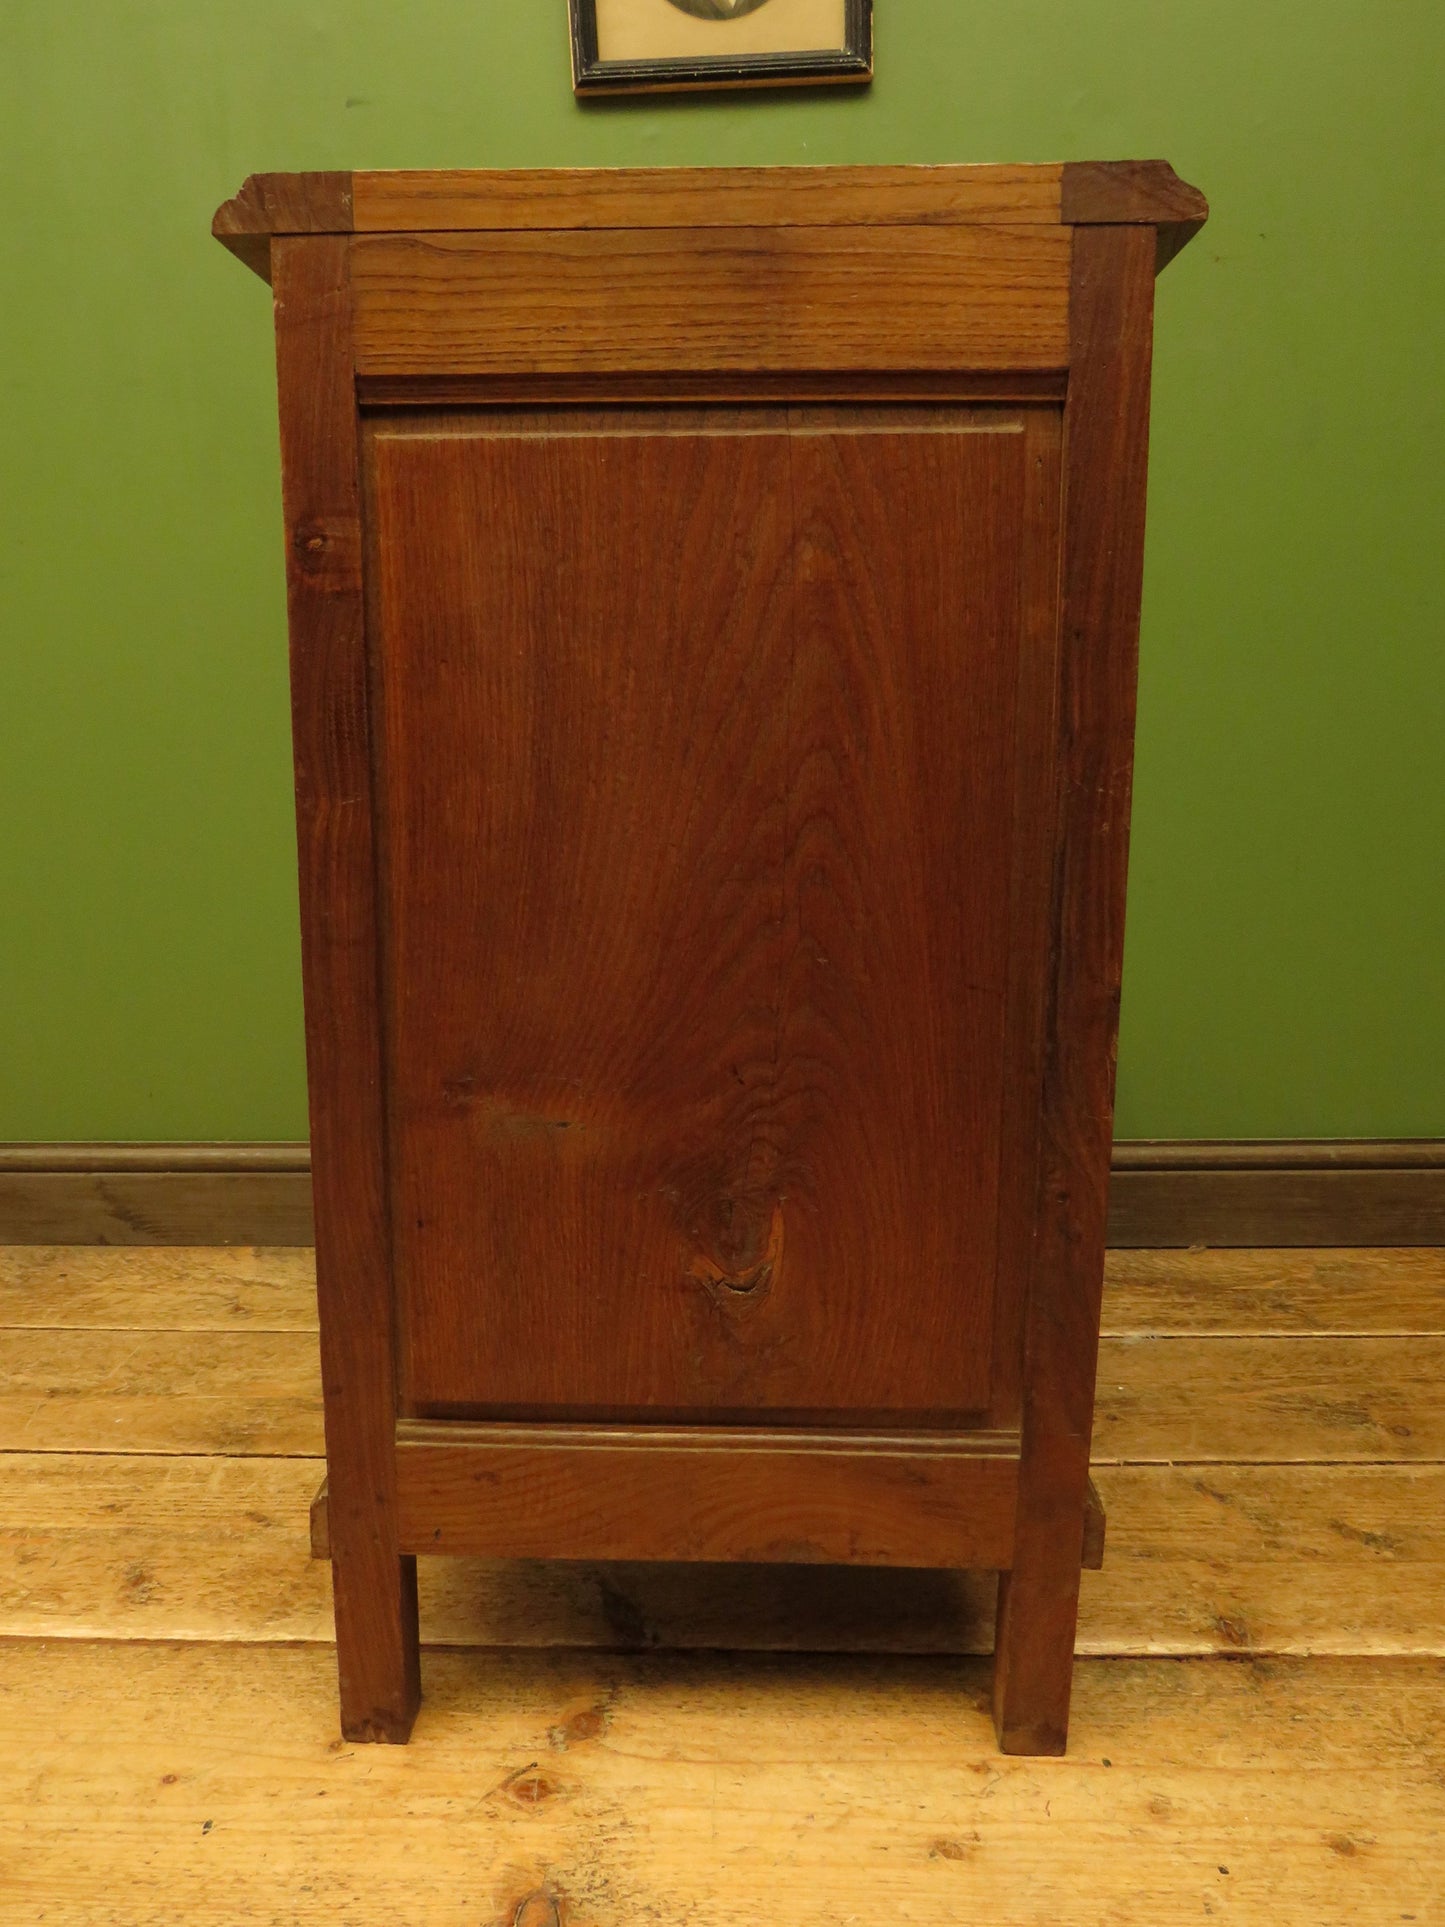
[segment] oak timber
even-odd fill
[[[1082,1565],[1089,1570],[1102,1569],[1107,1527],[1106,1512],[1092,1477],[1088,1485],[1086,1504]],[[329,1559],[330,1552],[326,1481],[324,1477],[309,1505],[309,1542],[312,1559]]]
[[[1143,223],[1189,238],[1208,214],[1203,197],[1162,161],[1116,163],[911,166],[859,168],[796,167],[660,169],[360,170],[353,173],[252,175],[215,216],[214,235],[265,277],[270,237],[285,234],[729,226],[919,225]]]
[[[359,235],[351,243],[357,374],[362,377],[557,373],[870,370],[1054,370],[1069,365],[1067,303],[1070,229],[981,225],[955,228],[788,228],[403,234]],[[889,314],[887,330],[877,327],[880,308]]]
[[[1016,1434],[872,1434],[861,1429],[769,1431],[760,1427],[617,1427],[401,1423],[396,1438],[400,1542],[407,1551],[531,1558],[778,1562],[997,1568],[1008,1561],[1014,1536],[1019,1465]]]
[[[1056,165],[1010,166],[893,166],[857,170],[802,166],[723,169],[481,170],[357,171],[352,177],[356,232],[632,227],[897,225],[970,223],[1057,224],[1060,220],[1062,168]]]

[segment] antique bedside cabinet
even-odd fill
[[[216,216],[215,233],[275,289],[316,1234],[342,1726],[350,1738],[405,1740],[420,1700],[415,1556],[432,1552],[577,1559],[860,1562],[999,1570],[995,1712],[1005,1750],[1058,1753],[1065,1743],[1081,1557],[1098,1531],[1088,1481],[1124,913],[1154,274],[1203,222],[1206,204],[1164,164],[693,171],[341,173],[254,177]]]

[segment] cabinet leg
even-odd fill
[[[342,1733],[348,1741],[404,1744],[409,1739],[420,1702],[420,1678],[416,1559],[405,1555],[359,1557],[336,1545],[333,1537],[332,1560]]]
[[[1079,1565],[1076,1557],[1070,1566],[1055,1557],[1039,1558],[1046,1548],[1035,1547],[1035,1557],[1013,1571],[1001,1574],[997,1610],[993,1698],[994,1719],[1000,1750],[1009,1755],[1062,1756],[1066,1750],[1079,1590]]]

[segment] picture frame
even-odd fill
[[[872,77],[872,0],[569,0],[574,93],[578,96],[818,84],[866,84]],[[839,44],[815,45],[821,30],[822,36]]]

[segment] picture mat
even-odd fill
[[[706,21],[692,17],[665,0],[596,0],[597,50],[600,61],[678,60],[733,56],[744,58],[758,54],[836,52],[846,46],[846,0],[773,0],[752,12],[730,21]]]

